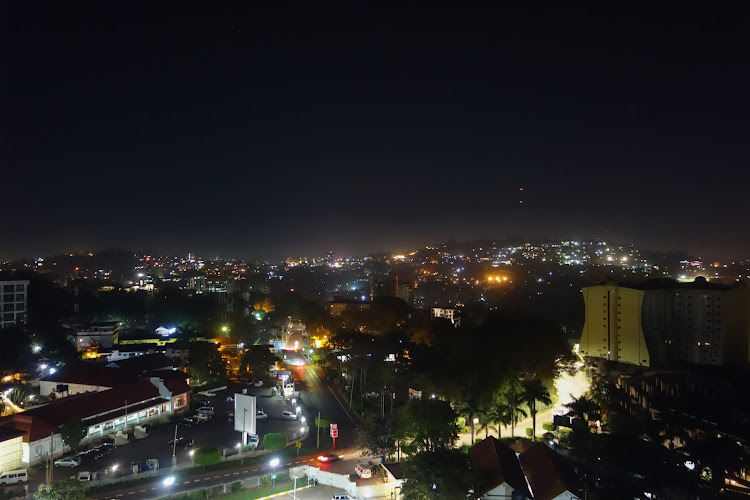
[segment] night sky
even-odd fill
[[[453,238],[614,238],[656,249],[685,249],[705,254],[750,256],[748,185],[750,54],[745,14],[705,4],[700,11],[654,10],[653,5],[604,2],[602,10],[576,9],[574,4],[532,9],[421,5],[290,3],[283,2],[199,3],[14,1],[2,5],[0,199],[3,205],[0,258],[44,255],[57,252],[111,247],[253,258],[406,249]]]

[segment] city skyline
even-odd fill
[[[40,8],[22,4],[3,5],[2,30],[5,111],[0,136],[3,157],[3,201],[16,211],[4,220],[0,259],[115,247],[273,259],[333,251],[344,254],[402,250],[449,239],[470,240],[488,237],[530,239],[595,237],[636,242],[645,248],[742,258],[750,241],[740,222],[750,214],[740,199],[747,180],[745,140],[749,110],[746,42],[740,16],[729,11],[602,6],[581,12],[562,5],[541,10],[520,7],[468,8],[402,6],[398,8],[299,4],[282,7],[226,4],[224,8],[110,3],[83,7],[49,3]]]

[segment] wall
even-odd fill
[[[22,436],[16,437],[0,442],[0,473],[10,470],[18,469],[22,467]]]
[[[63,383],[63,385],[67,385],[69,393],[63,395],[58,392],[57,397],[64,397],[68,395],[73,395],[90,392],[97,392],[111,389],[111,387],[93,385],[69,383]],[[61,384],[60,382],[46,381],[40,381],[40,396],[48,396],[55,392],[56,387]]]

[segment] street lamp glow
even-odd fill
[[[296,398],[292,398],[292,405],[295,406],[296,404]]]
[[[302,407],[298,406],[296,408],[296,413],[299,414],[301,413],[301,408]]]
[[[270,466],[275,468],[275,467],[279,465],[279,459],[277,458],[273,458],[269,463]]]
[[[237,443],[236,447],[239,448],[241,448],[242,447],[242,443]]]
[[[305,427],[301,427],[300,429],[300,433],[304,434],[305,430]]]
[[[119,465],[115,464],[114,465],[113,464],[111,468],[113,473],[114,472],[117,470],[118,466]]]
[[[168,487],[173,485],[175,481],[175,477],[173,476],[167,476],[163,481],[164,486],[166,486]]]
[[[49,372],[50,374],[54,374],[56,372],[56,368],[52,367],[54,368],[50,368]]]
[[[188,454],[190,455],[188,456],[192,456],[190,457],[194,456],[195,450],[190,450]]]
[[[306,421],[306,417],[302,416],[301,418],[301,422],[304,424]]]
[[[228,330],[228,328],[225,324],[224,327],[223,325],[221,329],[222,331],[223,332],[227,332]]]

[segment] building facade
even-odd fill
[[[25,323],[27,311],[27,295],[29,284],[29,280],[15,280],[11,281],[0,281],[0,329],[8,328],[14,325]]]
[[[691,364],[727,366],[747,363],[750,358],[750,296],[747,286],[741,282],[731,285],[708,283],[704,278],[698,278],[692,283],[681,283],[671,280],[654,280],[644,283],[609,283],[585,287],[582,291],[585,304],[585,320],[580,343],[580,354],[585,357],[614,361],[644,367],[686,363]]]

